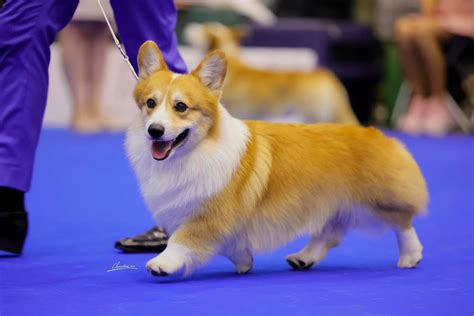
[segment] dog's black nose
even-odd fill
[[[158,124],[154,123],[156,124],[151,124],[148,129],[148,132],[151,137],[155,139],[158,139],[164,135],[165,129],[161,124]]]

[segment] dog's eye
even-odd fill
[[[179,102],[175,104],[174,109],[178,112],[185,112],[188,108],[188,106],[186,104],[182,102]]]
[[[156,101],[155,100],[150,98],[150,100],[149,98],[146,102],[146,104],[149,109],[153,109],[156,105]]]

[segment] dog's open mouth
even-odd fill
[[[189,129],[186,129],[175,138],[175,139],[167,141],[153,141],[151,150],[152,152],[152,157],[156,160],[164,160],[169,156],[173,149],[174,149],[178,146],[185,140],[189,133]]]

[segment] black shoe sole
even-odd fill
[[[126,253],[159,253],[163,252],[166,248],[167,244],[163,244],[158,246],[137,246],[139,245],[132,246],[128,246],[124,245],[119,242],[116,242],[114,246],[117,249],[122,251]]]

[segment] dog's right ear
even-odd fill
[[[219,50],[215,50],[215,51],[208,53],[203,60],[198,66],[191,74],[197,77],[201,82],[205,86],[210,89],[219,99],[227,70],[227,59],[225,53]]]
[[[162,54],[159,48],[154,41],[147,41],[143,43],[139,49],[138,56],[139,78],[144,79],[152,74],[157,71],[164,70],[169,70],[165,62]]]

